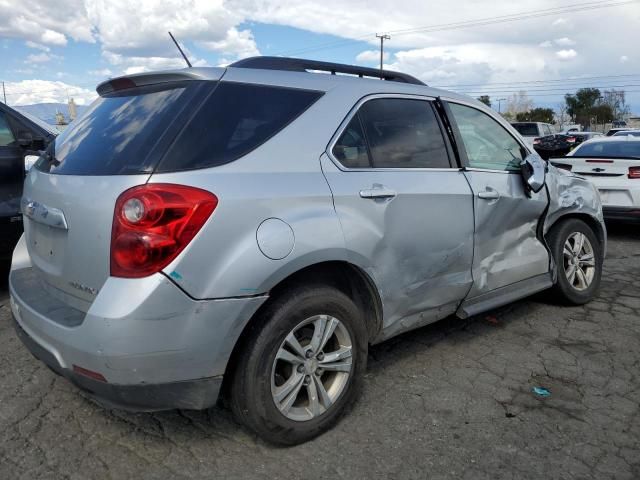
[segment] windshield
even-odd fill
[[[640,158],[640,141],[591,141],[582,144],[573,151],[571,156],[578,157],[602,157],[625,158]]]
[[[533,123],[513,123],[512,125],[521,135],[526,136],[538,136],[538,129],[537,124]]]

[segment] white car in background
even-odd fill
[[[534,140],[541,137],[545,137],[556,133],[554,128],[551,124],[538,122],[512,122],[511,124],[520,134],[526,143],[532,150],[534,145]]]
[[[572,151],[566,157],[550,159],[551,163],[557,167],[569,170],[592,181],[599,190],[605,218],[609,219],[632,220],[640,221],[640,137],[631,135],[612,136],[594,139],[584,142]]]

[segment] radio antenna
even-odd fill
[[[192,65],[190,62],[182,49],[179,45],[175,38],[170,31],[168,33],[174,43],[178,49],[180,53],[184,59],[188,67],[191,69]]]

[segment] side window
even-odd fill
[[[351,120],[342,134],[334,146],[332,152],[335,158],[347,168],[370,168],[371,164],[364,135],[358,113]]]
[[[470,167],[495,170],[518,171],[525,154],[520,145],[499,123],[483,112],[474,108],[452,103],[450,107],[464,143]]]
[[[5,116],[4,112],[0,112],[0,147],[5,146],[11,145],[15,140],[14,136],[9,126]]]
[[[552,135],[552,131],[550,127],[550,126],[545,124],[544,126],[543,124],[543,128],[544,134],[545,136],[550,135]]]
[[[428,101],[394,98],[379,98],[364,103],[357,113],[351,120],[333,148],[332,153],[347,168],[450,168],[447,148],[436,115],[431,105]]]
[[[366,102],[361,108],[359,113],[370,149],[373,166],[377,168],[449,168],[450,166],[445,142],[433,108],[429,102],[421,100],[390,98],[381,98]]]

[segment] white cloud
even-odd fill
[[[32,54],[28,55],[26,61],[25,59],[25,63],[40,63],[49,62],[53,57],[50,55],[46,53],[41,53],[39,54]]]
[[[620,58],[620,62],[623,63],[629,62],[627,61],[629,60],[628,56],[624,55],[623,54]]]
[[[3,13],[0,17],[0,37],[19,38],[45,44],[62,46],[66,45],[69,37],[77,41],[93,42],[92,26],[87,18],[83,0],[61,0],[53,2],[38,0],[2,0],[0,3]]]
[[[539,44],[539,47],[545,48],[549,48],[552,47],[552,42],[548,40],[546,41],[544,41]]]
[[[257,50],[252,34],[249,30],[238,30],[234,28],[243,21],[243,17],[234,12],[221,0],[148,0],[143,3],[128,0],[88,1],[86,7],[88,17],[95,29],[105,51],[120,54],[140,57],[144,56],[169,58],[175,55],[176,50],[167,33],[169,29],[180,42],[187,41],[205,45],[209,49],[234,55],[255,54]]]
[[[569,46],[573,46],[577,43],[575,41],[567,37],[562,37],[564,38],[559,38],[554,40],[554,43],[558,46],[564,47]]]
[[[97,77],[109,77],[113,75],[113,71],[108,68],[102,68],[104,69],[90,70],[88,73],[89,75]]]
[[[45,45],[43,45],[29,40],[25,42],[25,45],[30,48],[35,49],[41,50],[45,52],[49,52],[50,48]]]
[[[356,56],[356,61],[360,63],[368,63],[379,62],[380,58],[380,52],[373,50],[367,50],[360,53]],[[389,59],[389,53],[384,51],[383,56],[383,60],[386,61]]]
[[[97,96],[95,91],[59,81],[29,80],[25,80],[18,82],[6,82],[5,84],[7,99],[10,105],[27,105],[37,103],[66,103],[68,97],[73,97],[76,102],[81,105],[87,104],[94,100]]]
[[[554,20],[551,25],[554,27],[563,27],[569,25],[569,21],[563,18],[559,18],[555,20]]]
[[[577,57],[578,53],[573,49],[564,49],[556,52],[556,57],[560,60],[565,61],[572,60]]]
[[[67,39],[65,35],[59,32],[47,29],[41,34],[40,39],[42,42],[47,43],[54,45],[63,46],[67,44]]]
[[[103,52],[104,58],[112,65],[119,68],[121,74],[127,75],[149,71],[158,70],[177,69],[186,67],[184,60],[177,51],[172,57],[131,57],[109,52]],[[186,52],[191,61],[194,66],[207,66],[206,61],[199,59],[195,59]]]
[[[250,30],[245,30],[239,31],[234,27],[228,30],[224,39],[217,41],[199,42],[199,45],[206,49],[222,53],[226,55],[230,54],[240,58],[259,55],[260,53]]]

